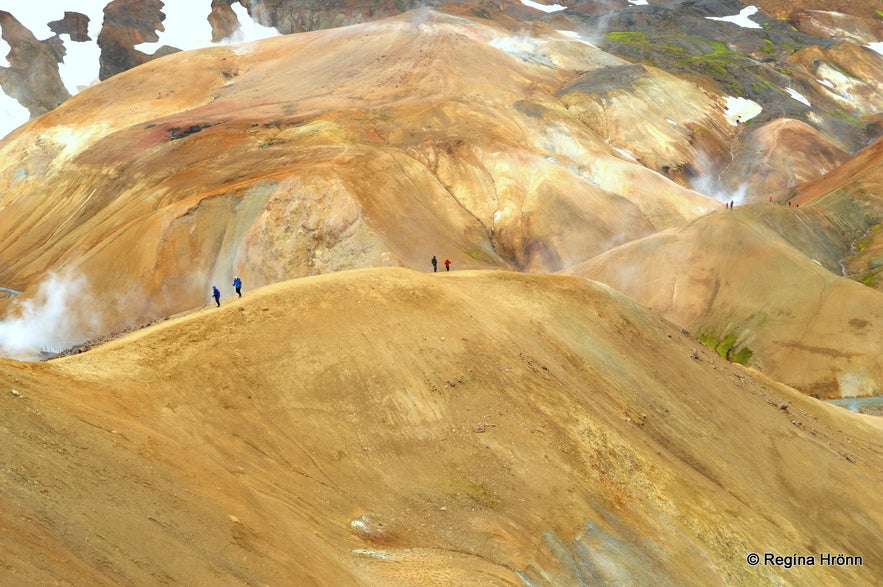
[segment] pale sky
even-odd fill
[[[47,25],[48,22],[62,19],[65,11],[81,12],[89,17],[89,35],[92,41],[83,43],[70,41],[69,35],[62,35],[67,53],[63,63],[59,65],[61,77],[68,91],[74,94],[98,81],[100,51],[97,45],[97,40],[103,21],[103,9],[111,0],[0,0],[0,9],[10,13],[39,39],[44,40],[54,35]],[[135,48],[151,55],[162,45],[168,45],[187,50],[211,46],[211,27],[207,19],[211,9],[211,0],[164,0],[163,13],[167,16],[163,22],[165,31],[159,33],[159,43],[143,43]],[[14,99],[0,91],[0,137],[4,136],[28,120],[29,112]],[[275,29],[264,27],[254,23],[240,4],[236,3],[232,7],[242,27],[240,33],[226,42],[247,42],[278,35]],[[0,38],[0,66],[9,67],[6,57],[10,50],[9,45]]]

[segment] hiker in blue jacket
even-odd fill
[[[219,289],[215,286],[213,284],[212,289],[212,296],[214,299],[218,307],[220,307],[220,294],[221,296]]]
[[[233,285],[237,294],[241,299],[241,291],[242,283],[240,277],[236,276],[233,282]]]

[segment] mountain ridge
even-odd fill
[[[758,197],[725,189],[725,170],[751,170],[751,185],[768,190],[775,203],[808,204],[799,195],[823,171],[870,188],[875,180],[819,129],[787,117],[757,126],[730,121],[726,96],[657,68],[628,62],[537,22],[527,36],[520,22],[500,11],[485,18],[423,10],[390,19],[343,28],[279,37],[247,45],[177,53],[122,73],[80,94],[6,138],[2,147],[3,286],[25,293],[0,302],[9,314],[58,304],[65,308],[52,339],[31,350],[67,348],[201,305],[212,285],[223,285],[239,274],[250,289],[282,279],[366,266],[398,265],[426,269],[431,252],[443,250],[456,269],[494,267],[538,272],[569,271],[583,262],[595,279],[601,256],[614,247],[683,225],[722,205],[708,195],[741,204]],[[823,359],[816,378],[803,367],[825,345],[801,339],[801,324],[791,320],[791,336],[778,345],[752,345],[754,366],[778,364],[784,347],[805,358],[778,374],[806,391],[827,397],[875,393],[883,376],[859,337],[848,342],[859,362],[871,361],[856,385],[831,384],[846,366]],[[825,267],[841,275],[840,263],[853,264],[856,281],[874,283],[876,244],[851,262],[849,247],[880,221],[879,203],[856,192],[812,221],[821,234],[837,225],[838,257],[825,256]],[[711,337],[746,336],[755,329],[748,315],[701,318]],[[849,317],[872,326],[877,302],[872,296],[868,312]],[[815,318],[819,338],[842,326]],[[695,315],[671,315],[683,327],[694,330]],[[856,162],[873,162],[874,145],[853,156]],[[182,85],[177,76],[191,70],[190,85]],[[752,307],[767,303],[742,292]],[[52,287],[64,298],[49,303]],[[655,292],[628,292],[638,299]]]
[[[433,576],[441,583],[570,583],[588,574],[608,580],[652,580],[659,584],[775,582],[784,569],[744,563],[747,552],[834,551],[863,556],[863,568],[792,567],[786,576],[797,584],[861,582],[876,558],[875,531],[853,515],[880,516],[871,496],[881,466],[880,421],[828,406],[705,351],[674,327],[607,287],[578,278],[486,271],[434,275],[388,267],[335,273],[275,284],[194,314],[162,323],[80,355],[34,365],[0,361],[0,378],[19,393],[0,395],[4,408],[20,414],[9,423],[17,443],[2,446],[4,460],[29,481],[4,493],[4,516],[27,516],[41,527],[41,578],[74,582],[86,576],[112,583],[219,580],[233,584],[266,581],[280,576],[318,582],[418,584]],[[83,516],[97,500],[102,502],[103,516]],[[841,499],[808,508],[833,490]],[[21,451],[29,436],[43,439],[37,447]],[[5,548],[28,560],[21,542]],[[59,551],[79,564],[55,564]],[[347,341],[346,362],[340,360],[342,340]]]

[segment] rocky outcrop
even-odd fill
[[[427,2],[420,0],[379,0],[331,3],[320,0],[247,0],[241,4],[246,5],[249,13],[257,23],[274,28],[284,34],[339,27],[357,23],[371,21],[395,15],[415,8],[445,4],[444,0],[431,0]]]
[[[216,43],[233,37],[234,33],[241,27],[236,14],[230,7],[239,0],[212,0],[210,14],[208,18],[212,28],[212,42]]]
[[[63,19],[49,22],[48,27],[57,35],[68,34],[73,42],[86,42],[91,40],[88,34],[89,17],[81,13],[65,11]]]
[[[102,81],[158,57],[176,52],[178,49],[163,45],[155,54],[150,55],[135,49],[136,45],[147,42],[157,42],[159,38],[156,31],[164,31],[162,23],[165,17],[161,10],[164,3],[160,0],[113,0],[104,8],[104,22],[98,38],[98,44],[101,50],[99,77]]]
[[[286,34],[339,27],[375,20],[398,14],[420,6],[437,6],[446,3],[442,1],[422,2],[415,0],[380,0],[330,3],[315,0],[212,0],[209,20],[213,29],[212,38],[214,43],[234,37],[241,24],[231,6],[238,3],[246,9],[250,17],[260,24]]]
[[[40,41],[25,27],[8,12],[0,10],[0,34],[12,50],[6,57],[10,67],[0,67],[0,85],[5,93],[15,98],[28,109],[32,117],[36,117],[57,107],[69,98],[70,94],[65,87],[59,73],[58,63],[63,59],[65,52],[63,45],[57,36],[45,41]]]

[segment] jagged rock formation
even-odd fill
[[[212,27],[212,42],[220,42],[225,39],[232,38],[235,32],[241,27],[235,12],[230,7],[239,0],[212,0],[211,11],[208,19]]]
[[[49,22],[48,27],[57,35],[68,34],[73,42],[86,42],[91,40],[88,34],[89,17],[83,14],[75,12],[65,11],[63,19]]]
[[[159,38],[156,32],[164,30],[162,23],[164,16],[161,11],[163,4],[162,0],[113,0],[104,8],[104,22],[98,38],[98,44],[101,50],[99,78],[103,80],[159,57],[175,53],[178,49],[164,45],[151,56],[135,49],[136,45],[147,42],[157,42]]]
[[[64,57],[64,47],[56,38],[45,41],[38,40],[8,12],[0,10],[0,34],[12,50],[6,57],[10,67],[0,67],[0,85],[6,93],[15,98],[35,117],[51,110],[65,102],[70,96],[59,75],[58,62]]]
[[[329,3],[316,0],[248,0],[239,2],[247,8],[249,13],[259,24],[272,27],[285,34],[340,27],[390,17],[412,9],[429,6],[433,7],[453,3],[445,0],[431,0],[427,2],[420,0],[378,0]]]

